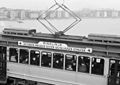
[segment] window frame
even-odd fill
[[[64,68],[65,61],[64,63],[65,59],[65,53],[64,52],[54,51],[52,52],[52,68],[55,69],[64,70],[65,66]],[[63,54],[63,68],[56,68],[53,66],[54,64],[54,53],[61,54]]]
[[[40,65],[41,67],[52,68],[53,64],[52,63],[53,51],[47,50],[41,50],[40,53]],[[42,52],[52,53],[51,54],[51,62],[50,60],[51,64],[50,66],[46,66],[42,65]]]
[[[18,60],[19,58],[19,63],[22,64],[29,64],[30,66],[30,49],[28,48],[19,48],[19,56]],[[21,63],[20,60],[20,50],[23,49],[21,50],[25,49],[23,50],[28,50],[28,63]]]
[[[19,52],[19,48],[15,47],[10,47],[8,48],[9,52],[8,57],[9,61],[8,59],[9,62],[19,63]],[[18,58],[17,62],[13,61],[11,61],[10,56],[10,48],[15,49],[17,49],[18,51],[17,58],[18,56],[17,60]]]
[[[91,58],[91,67],[90,71],[91,69],[91,74],[95,75],[104,76],[105,75],[104,70],[105,72],[105,59],[100,57],[94,56]],[[102,59],[104,63],[102,64],[104,65],[103,68],[103,72],[102,73],[104,74],[98,74],[92,73],[92,65],[93,61],[92,63],[93,59],[93,58],[100,59]]]
[[[65,67],[64,67],[66,71],[72,71],[70,72],[74,71],[72,72],[78,72],[78,55],[76,54],[70,53],[66,53],[65,56],[64,62],[65,60],[64,65],[65,63]],[[73,70],[67,70],[66,67],[66,55],[72,55],[76,56],[76,70],[75,71]]]
[[[29,65],[32,65],[31,62],[31,51],[39,51],[39,65],[33,65],[35,66],[41,66],[41,51],[38,49],[30,49],[29,52]]]
[[[77,68],[77,72],[85,73],[89,73],[87,74],[91,73],[91,56],[86,55],[88,56],[84,55],[78,55],[77,58],[77,66],[78,64]],[[79,71],[79,57],[84,57],[89,58],[89,67],[88,72],[85,72]]]

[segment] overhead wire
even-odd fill
[[[80,18],[72,11],[66,6],[64,5],[65,1],[66,0],[60,0],[61,2],[61,3],[56,0],[54,0],[55,2],[55,4],[51,6],[48,10],[41,14],[37,19],[42,25],[46,28],[53,34],[55,34],[57,31],[59,34],[60,31],[52,24],[47,20],[47,18],[49,15],[49,11],[55,7],[55,6],[59,6],[53,10],[55,11],[59,9],[59,8],[63,9],[63,10],[71,15],[75,20],[74,22],[67,27],[62,31],[64,33],[68,31],[70,29],[77,24],[79,24],[77,23],[81,21],[81,18]],[[46,14],[44,18],[43,19],[48,23],[50,27],[49,27],[41,21],[40,20],[39,18],[44,14]],[[51,30],[51,28],[52,28],[52,29]]]

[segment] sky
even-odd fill
[[[82,22],[81,22],[76,26],[69,31],[68,30],[68,34],[74,34],[72,33],[79,35],[85,35],[85,36],[89,34],[90,33],[94,33],[107,34],[120,35],[120,31],[117,30],[120,30],[120,19],[82,19]],[[72,10],[79,10],[84,8],[97,9],[111,9],[120,10],[120,0],[64,0],[64,4],[69,8]],[[53,0],[0,0],[0,7],[5,7],[14,9],[18,9],[35,10],[46,10],[50,7],[55,4],[55,1]],[[38,29],[39,32],[40,31],[39,28],[43,28],[42,32],[45,28],[41,25],[40,24],[40,23],[31,21],[31,22],[27,23],[29,22],[23,22],[25,23],[21,24],[21,27],[30,26],[27,28],[34,27]],[[9,23],[1,22],[0,21],[0,26],[4,27],[4,25],[8,25],[12,26],[10,22]],[[13,25],[14,26],[16,26],[14,22]],[[54,23],[57,24],[58,24],[59,27],[59,23]],[[64,21],[60,22],[63,23],[63,22]],[[18,23],[17,25],[19,26]],[[1,32],[1,28],[0,30]]]
[[[64,4],[68,7],[73,10],[78,10],[83,8],[98,9],[107,9],[105,8],[110,9],[108,8],[113,9],[120,10],[120,0],[64,0]],[[54,0],[0,0],[0,7],[4,7],[18,9],[28,9],[35,10],[39,10],[43,9],[43,10],[47,9],[52,6],[55,2]]]

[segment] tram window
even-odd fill
[[[92,74],[103,75],[104,73],[104,59],[96,58],[92,58],[92,72],[91,70]]]
[[[0,61],[3,60],[7,59],[6,58],[6,47],[0,46]]]
[[[120,77],[120,61],[118,60],[110,60],[110,75],[116,75],[116,71],[117,73],[117,77]]]
[[[20,58],[20,63],[27,64],[28,64],[29,58],[29,51],[26,49],[20,49],[20,55],[19,60]]]
[[[120,78],[120,61],[118,62],[117,73],[117,77],[119,77]],[[120,81],[120,79],[118,80]],[[120,83],[120,82],[119,82],[119,83]]]
[[[40,59],[40,52],[36,50],[31,50],[30,53],[30,64],[33,65],[39,65]]]
[[[52,53],[51,52],[47,52],[43,51],[42,53],[41,51],[41,66],[47,67],[51,67],[51,61]]]
[[[16,48],[9,48],[9,61],[12,62],[18,62],[18,49]]]
[[[88,57],[83,56],[79,56],[78,59],[78,72],[82,72],[89,73],[90,63],[90,58]]]
[[[71,55],[67,54],[65,57],[65,69],[71,71],[76,71],[76,63],[77,57],[75,55]]]
[[[58,53],[53,53],[53,68],[63,69],[64,56],[64,54]]]
[[[110,75],[114,75],[115,73],[115,62],[116,64],[115,60],[111,60],[110,63]]]

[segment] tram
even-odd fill
[[[58,31],[47,19],[48,14],[44,17],[44,20],[48,23],[50,27],[43,23],[45,22],[39,21],[39,22],[49,30],[52,34],[43,33],[39,33],[34,29],[28,29],[8,28],[4,28],[3,32],[0,35],[0,84],[13,85],[120,85],[120,36],[112,35],[89,34],[88,37],[83,36],[79,36],[65,35],[66,30],[67,31],[80,21],[81,19],[78,17],[70,10],[63,4],[59,4],[56,2],[57,3],[50,8],[58,7],[54,10],[61,8],[69,13],[76,19],[73,23],[64,30],[62,31]],[[50,29],[51,26],[54,30]],[[47,10],[46,13],[48,13],[49,12]]]
[[[6,28],[2,31],[4,32],[0,34],[0,83],[12,83],[12,85],[120,85],[120,38],[119,36],[107,35],[89,34],[88,37],[80,36],[62,35],[56,36],[52,34],[38,33],[33,29],[29,30],[15,29]]]

